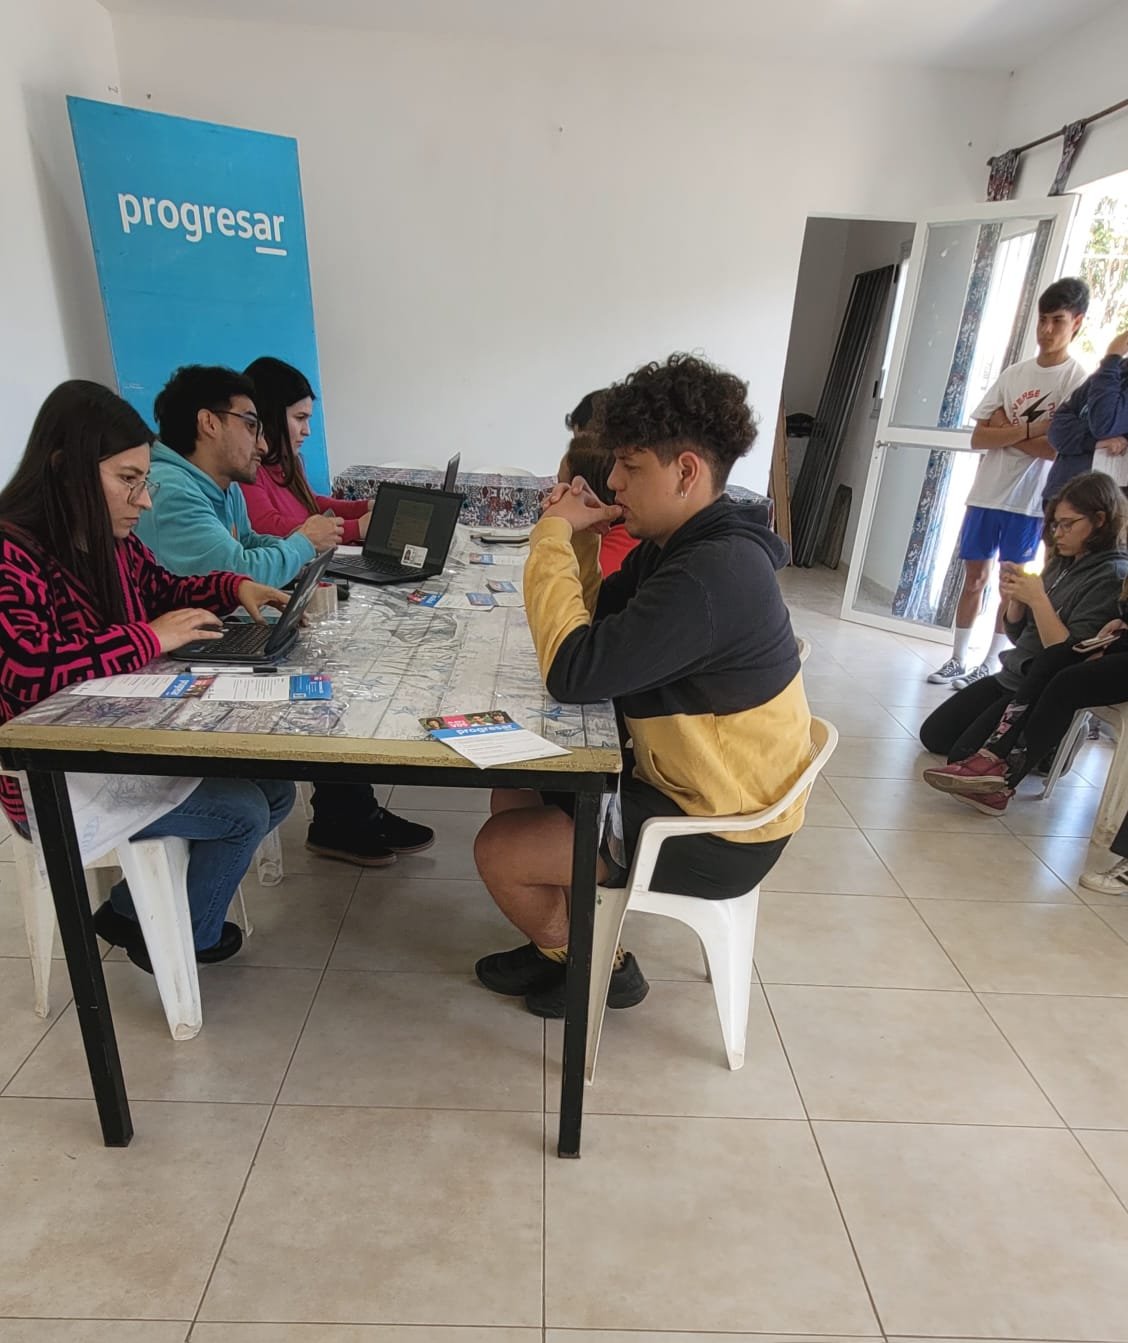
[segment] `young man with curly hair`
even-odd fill
[[[524,583],[528,621],[548,690],[570,704],[614,700],[623,736],[625,772],[599,859],[598,880],[607,885],[624,885],[643,821],[657,815],[726,816],[752,814],[773,805],[793,785],[811,758],[810,715],[803,690],[796,641],[774,572],[788,561],[787,548],[746,506],[723,495],[730,468],[750,449],[756,433],[745,382],[694,357],[674,354],[665,364],[648,364],[606,391],[603,437],[616,459],[609,481],[616,502],[604,505],[581,478],[556,487],[532,536]],[[499,790],[474,849],[479,872],[499,908],[530,941],[521,948],[484,957],[475,968],[481,982],[498,993],[524,997],[530,1011],[545,1017],[563,1016],[572,826],[568,796]],[[770,870],[803,820],[802,802],[764,830],[667,839],[652,879],[655,889],[710,899],[728,899],[754,888]],[[598,559],[600,530],[621,519],[640,543],[617,573],[601,581]],[[633,955],[618,950],[608,1005],[627,1008],[642,1000],[649,988]]]

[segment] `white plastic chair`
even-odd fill
[[[128,883],[152,965],[153,973],[171,1034],[174,1040],[189,1040],[199,1033],[202,1025],[202,1008],[186,887],[189,846],[186,840],[167,838],[132,842],[106,855],[87,869],[119,868]],[[50,1014],[49,991],[56,917],[51,891],[39,870],[33,843],[12,830],[15,863],[32,967],[36,1014],[43,1019]]]
[[[793,787],[772,807],[750,816],[694,818],[682,817],[656,817],[645,821],[625,888],[597,887],[586,1057],[586,1082],[593,1082],[613,963],[627,909],[675,919],[693,929],[700,941],[713,990],[730,1070],[741,1069],[744,1060],[760,887],[728,900],[709,900],[654,891],[648,888],[664,840],[684,835],[757,830],[779,818],[808,791],[836,748],[839,733],[831,723],[814,716],[811,721],[812,760]]]
[[[102,899],[108,898],[112,870],[120,870],[128,884],[153,970],[154,978],[173,1040],[191,1040],[202,1028],[202,1009],[187,893],[188,842],[174,837],[130,842],[96,860],[86,869]],[[43,1019],[50,1015],[49,995],[56,916],[51,890],[40,871],[33,841],[24,839],[0,812],[0,821],[10,834],[32,970],[35,1014]],[[236,897],[245,937],[253,932],[240,885]],[[279,843],[276,830],[268,839]]]
[[[527,469],[509,465],[502,466],[494,465],[471,467],[467,474],[488,475],[505,475],[529,478],[536,478],[536,473]]]
[[[801,636],[797,636],[796,641],[799,658],[801,665],[805,663],[810,654],[810,646],[807,640]]]
[[[256,853],[255,860],[259,885],[266,887],[272,887],[280,884],[285,875],[281,840],[278,828],[267,834]],[[240,886],[238,896],[242,910],[245,931],[248,936],[253,930],[246,921],[246,913]]]
[[[1094,715],[1110,726],[1116,737],[1116,745],[1109,767],[1091,837],[1092,843],[1106,848],[1110,845],[1128,809],[1128,733],[1124,730],[1128,722],[1128,703],[1078,710],[1059,746],[1041,796],[1043,800],[1051,796],[1060,777],[1070,768],[1082,742],[1090,715]]]

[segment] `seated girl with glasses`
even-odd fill
[[[1123,701],[1128,694],[1128,641],[1120,615],[1128,564],[1124,541],[1128,504],[1113,480],[1100,472],[1090,472],[1072,478],[1048,506],[1045,539],[1048,561],[1042,575],[1025,573],[1018,565],[1003,566],[1000,580],[1007,630],[1016,647],[1003,655],[1003,670],[958,692],[924,721],[919,737],[927,750],[947,756],[949,765],[924,770],[925,781],[993,816],[1004,812],[1020,780],[1058,745],[1077,708]],[[1115,636],[1100,658],[1079,645],[1097,635]]]
[[[6,673],[0,680],[0,722],[5,722],[63,688],[93,678],[140,671],[159,656],[198,640],[222,637],[221,615],[241,605],[257,620],[264,605],[285,606],[286,594],[236,573],[215,572],[199,577],[178,577],[163,569],[133,532],[142,513],[153,506],[148,475],[154,434],[130,405],[100,384],[75,380],[61,384],[44,401],[13,477],[0,492],[0,654]],[[223,961],[240,950],[242,934],[224,915],[261,841],[291,811],[295,790],[290,782],[217,779],[128,778],[82,774],[67,777],[84,862],[90,862],[130,839],[177,837],[189,840],[188,897],[198,961]],[[143,969],[152,969],[126,884],[120,881],[94,917],[96,931]],[[12,825],[26,838],[30,833],[28,810],[15,777],[0,777],[0,801]]]

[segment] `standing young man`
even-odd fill
[[[1008,645],[1000,609],[988,653],[979,666],[969,670],[966,664],[972,629],[981,610],[994,559],[1023,565],[1034,557],[1041,539],[1043,523],[1042,495],[1050,464],[1057,454],[1046,438],[1054,412],[1085,379],[1085,370],[1068,353],[1089,305],[1089,288],[1081,278],[1063,278],[1050,285],[1038,299],[1037,356],[1006,367],[973,412],[972,447],[983,452],[969,496],[958,550],[965,569],[963,588],[957,606],[952,657],[926,679],[933,684],[950,684],[955,690],[991,674],[998,669],[999,653]]]
[[[305,563],[338,539],[341,520],[316,514],[288,537],[265,536],[252,530],[240,483],[253,483],[266,450],[250,380],[234,370],[219,366],[191,365],[178,369],[156,398],[155,413],[161,441],[153,448],[150,474],[152,503],[136,530],[164,567],[179,575],[205,574],[217,569],[232,569],[279,588],[291,582]],[[397,856],[422,852],[434,843],[433,829],[396,816],[380,806],[368,784],[321,783],[314,786],[306,847],[315,854],[363,867],[381,867],[397,862]]]
[[[749,450],[756,434],[744,382],[694,357],[674,354],[664,365],[649,364],[606,392],[603,438],[616,460],[608,481],[616,503],[602,504],[581,478],[556,487],[532,536],[524,580],[527,617],[547,689],[558,701],[581,704],[613,699],[628,742],[619,796],[621,827],[600,851],[598,875],[602,884],[624,885],[642,824],[649,816],[744,816],[770,807],[792,787],[811,759],[810,715],[801,680],[797,644],[774,572],[789,558],[784,543],[722,492],[733,463]],[[530,940],[523,947],[485,957],[475,966],[479,981],[498,993],[524,997],[529,1011],[545,1017],[563,1016],[573,827],[567,795],[495,792],[492,815],[476,838],[475,855],[480,875],[502,912]],[[732,898],[758,886],[803,820],[803,802],[760,831],[668,839],[652,876],[656,889],[710,899]],[[641,542],[617,573],[601,581],[598,531],[619,518]],[[649,988],[633,956],[618,951],[608,1006],[627,1007],[641,1001]]]

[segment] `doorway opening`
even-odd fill
[[[793,498],[811,439],[810,432],[835,364],[835,357],[857,277],[887,267],[896,267],[897,281],[880,307],[853,388],[842,389],[853,398],[845,420],[838,459],[822,488],[828,500],[833,500],[843,486],[850,493],[841,495],[846,516],[833,518],[838,540],[832,549],[848,557],[852,550],[892,348],[891,337],[904,288],[902,281],[915,227],[910,221],[811,216],[806,222],[783,383],[783,412],[790,431],[786,441],[788,493]]]
[[[972,413],[1003,368],[1034,353],[1034,320],[1038,294],[1064,271],[1086,274],[1094,291],[1085,346],[1074,352],[1094,365],[1112,333],[1128,324],[1128,174],[1114,182],[1096,183],[1082,192],[1037,200],[988,203],[960,212],[937,213],[917,223],[878,421],[870,427],[864,496],[858,509],[841,613],[843,619],[947,642],[963,582],[957,544],[967,496],[982,456],[971,448]]]

